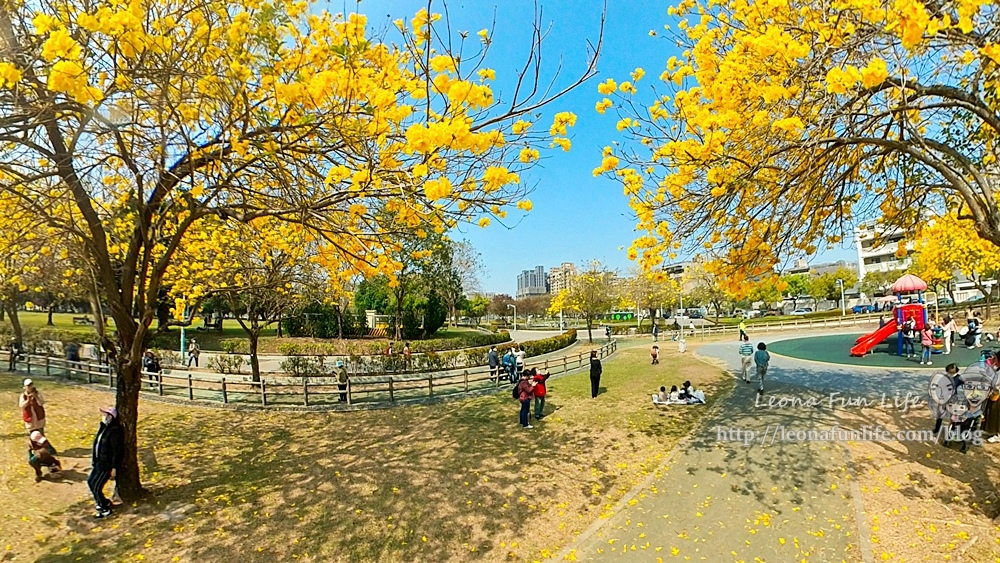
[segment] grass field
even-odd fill
[[[48,402],[48,436],[63,455],[65,478],[36,484],[24,458],[25,440],[17,410],[4,409],[0,437],[0,528],[5,531],[2,561],[218,561],[222,562],[325,561],[533,561],[547,558],[608,512],[625,493],[656,469],[669,451],[707,409],[696,406],[658,412],[648,400],[655,387],[690,380],[707,390],[712,403],[731,382],[718,368],[664,350],[659,366],[649,366],[646,346],[635,345],[606,361],[600,396],[591,400],[586,372],[549,381],[548,416],[529,431],[517,426],[517,406],[506,391],[491,396],[425,406],[345,413],[238,412],[143,402],[141,406],[140,459],[151,500],[123,508],[109,521],[94,521],[85,483],[98,406],[114,399],[108,393],[43,381],[38,384]],[[20,381],[0,374],[0,403],[14,405]]]

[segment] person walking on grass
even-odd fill
[[[742,369],[741,374],[741,379],[746,383],[750,383],[750,376],[753,360],[754,350],[753,346],[749,343],[749,338],[745,333],[742,337],[742,342],[739,349],[739,353],[741,358]]]
[[[534,415],[535,420],[540,420],[545,416],[543,412],[544,411],[545,399],[547,393],[546,382],[551,373],[539,373],[536,368],[532,368],[532,382],[534,385],[534,404],[535,408]]]
[[[654,320],[653,328],[652,326],[652,331],[653,341],[656,342],[658,341],[658,337],[659,333],[658,325],[657,325]]]
[[[529,371],[525,370],[520,373],[520,380],[515,390],[520,406],[519,421],[523,429],[532,429],[533,427],[529,422],[529,418],[531,403],[534,396],[534,384],[531,380]]]
[[[45,402],[43,396],[36,388],[31,378],[23,380],[23,391],[19,398],[19,407],[22,412],[22,419],[24,423],[26,431],[30,434],[35,431],[38,431],[44,435],[44,432],[46,423],[44,406]]]
[[[756,365],[759,381],[758,394],[764,394],[764,380],[769,366],[770,356],[764,343],[760,342],[757,346],[757,350],[754,354],[754,361]]]
[[[592,398],[596,398],[598,395],[600,385],[600,381],[602,373],[602,366],[596,350],[592,350],[590,354],[590,377],[592,393]]]
[[[93,443],[92,456],[92,468],[87,483],[96,504],[96,518],[106,518],[112,514],[112,502],[104,495],[103,490],[109,480],[115,478],[121,467],[124,451],[124,431],[118,419],[118,413],[115,407],[103,407],[99,410],[103,417]]]

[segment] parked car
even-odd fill
[[[855,314],[871,313],[875,311],[874,306],[869,304],[858,304],[853,307],[851,311]]]
[[[687,315],[692,319],[702,319],[703,317],[702,313],[700,311],[696,310],[688,310]]]
[[[790,315],[797,316],[801,316],[813,313],[813,309],[811,308],[799,308],[790,313]]]
[[[763,312],[762,317],[782,316],[784,313],[780,310],[770,310]]]
[[[747,319],[757,318],[762,316],[762,312],[759,310],[750,310],[742,312],[742,318]]]
[[[948,306],[952,306],[956,303],[950,298],[946,297],[942,298],[937,301],[937,305],[940,307]]]

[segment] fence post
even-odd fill
[[[309,405],[308,394],[308,378],[303,378],[303,386],[304,402],[304,406],[308,407]]]
[[[267,406],[266,395],[266,387],[264,379],[262,378],[260,382],[260,387],[262,403],[263,406]]]
[[[50,357],[46,355],[45,360],[45,373],[46,377],[51,375],[50,370]]]
[[[348,406],[352,405],[352,382],[350,378],[349,378],[347,382],[347,402]]]
[[[87,375],[87,380],[88,384],[92,384],[93,383],[92,378],[92,371],[89,365],[88,366],[86,371]]]
[[[578,355],[578,367],[582,367],[583,365],[583,354],[581,353],[579,354]]]
[[[162,368],[161,371],[155,373],[156,378],[158,386],[158,395],[163,397],[163,393]]]
[[[109,369],[108,373],[108,377],[109,379],[108,384],[110,388],[114,388],[115,387],[114,380],[114,375],[113,370]]]
[[[187,379],[189,394],[189,400],[193,400],[193,389],[192,376],[190,372],[189,371],[187,375]]]
[[[390,403],[394,402],[394,379],[390,377],[389,382],[389,393]]]
[[[469,389],[469,374],[467,369],[463,372],[464,378],[464,386],[466,393]]]
[[[433,376],[432,374],[428,374],[428,382],[429,396],[433,396]]]
[[[563,373],[567,372],[568,371],[568,367],[567,363],[568,359],[568,356],[564,356],[563,359]]]
[[[31,355],[29,354],[27,355],[26,356],[26,364],[27,374],[30,375],[31,373]]]
[[[226,383],[226,379],[224,376],[221,381],[222,387],[222,393],[223,401],[224,403],[228,404],[227,388]]]

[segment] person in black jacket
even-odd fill
[[[600,361],[597,356],[597,350],[591,351],[590,364],[590,376],[592,392],[592,398],[597,398],[602,370],[602,366]]]
[[[87,482],[97,506],[96,518],[104,518],[112,514],[112,502],[103,494],[103,488],[111,478],[116,477],[116,473],[120,469],[124,452],[124,431],[118,419],[118,413],[115,407],[104,407],[99,410],[104,415],[93,444],[92,461],[92,469]]]

